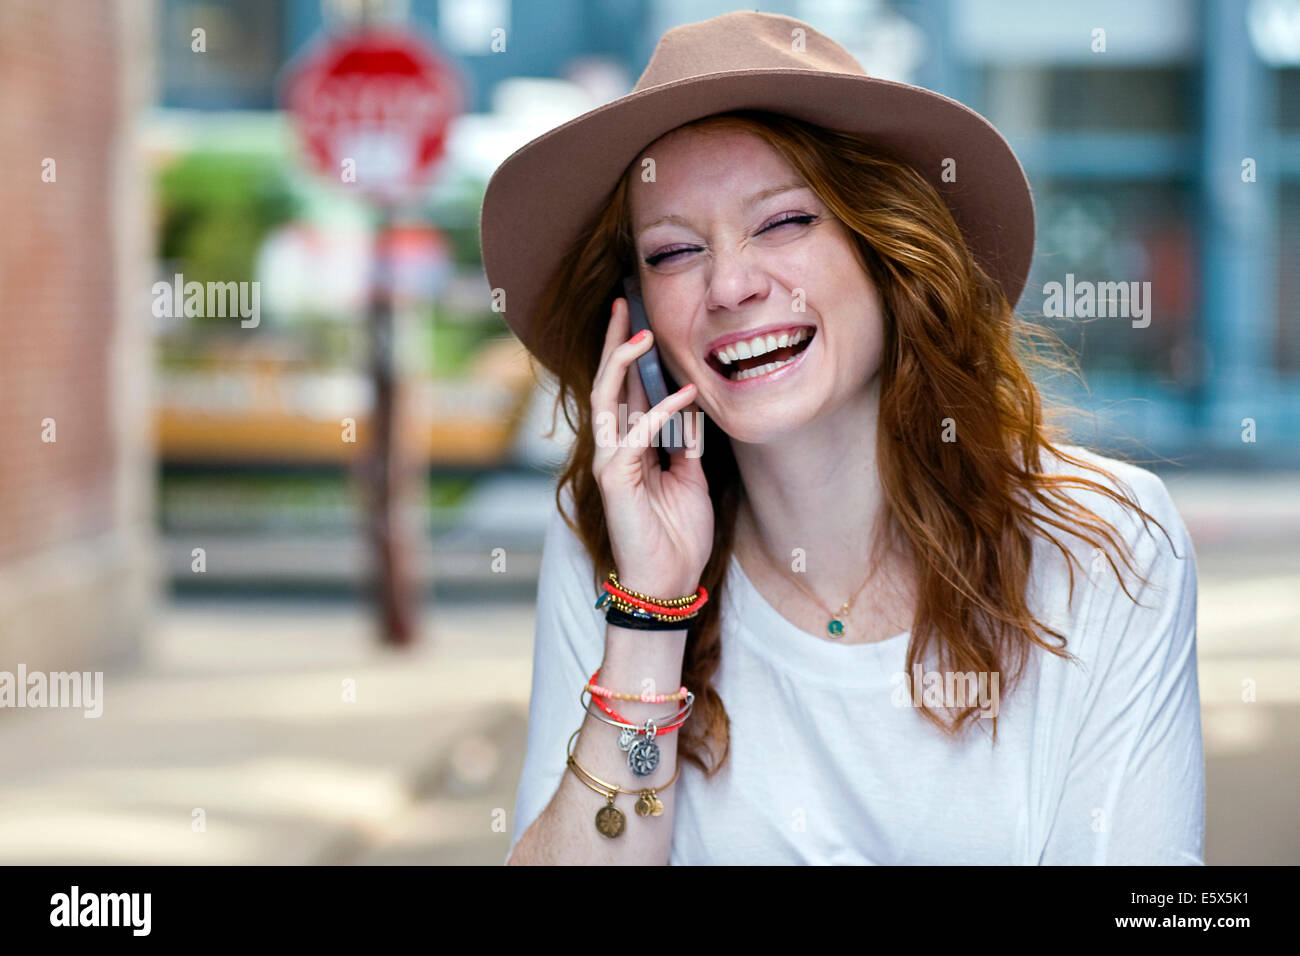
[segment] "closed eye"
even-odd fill
[[[783,217],[767,224],[756,234],[760,235],[778,227],[792,224],[807,225],[817,220],[818,216],[814,214],[791,213],[793,214],[782,214]],[[658,252],[643,259],[647,264],[653,266],[677,256],[683,253],[701,251],[699,246],[687,246],[674,249],[670,249]]]
[[[699,247],[692,246],[658,252],[650,256],[646,257],[644,261],[649,265],[653,266],[658,264],[682,253],[693,251],[699,251]]]
[[[818,217],[812,214],[781,214],[786,217],[777,220],[777,221],[770,223],[760,230],[761,234],[779,226],[786,225],[791,223],[805,225],[815,221]]]

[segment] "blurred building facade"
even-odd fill
[[[1300,4],[1293,0],[1156,0],[1148,3],[1094,2],[1045,6],[1021,0],[914,4],[948,20],[948,29],[928,31],[948,42],[918,79],[981,110],[1005,133],[1023,161],[1035,191],[1039,222],[1034,271],[1018,308],[1027,317],[1042,313],[1046,282],[1150,280],[1153,309],[1149,327],[1107,319],[1066,331],[1067,342],[1080,349],[1092,397],[1075,392],[1077,403],[1098,408],[1112,403],[1113,433],[1136,436],[1158,450],[1228,465],[1295,463],[1300,439],[1300,291],[1295,280],[1300,268],[1296,226],[1300,217]]]
[[[145,184],[132,154],[137,111],[152,95],[152,7],[129,0],[89,4],[12,0],[0,6],[0,150],[9,160],[10,174],[0,179],[0,205],[6,219],[0,240],[0,447],[0,670],[94,669],[93,665],[134,652],[156,590],[150,565],[152,508],[151,457],[148,422],[149,334],[145,293],[151,245]]]
[[[1284,464],[1300,456],[1300,317],[1300,107],[1300,0],[1105,0],[1049,5],[1023,0],[790,0],[761,6],[803,19],[844,43],[874,75],[917,83],[954,97],[989,116],[1018,151],[1034,186],[1039,218],[1036,262],[1018,311],[1055,328],[1079,355],[1090,391],[1063,385],[1068,402],[1101,414],[1100,431],[1088,439],[1129,438],[1151,451],[1231,464]],[[467,78],[470,111],[490,111],[503,83],[525,77],[581,77],[595,62],[615,65],[630,86],[664,29],[736,8],[730,0],[526,0],[397,0],[383,5],[429,33]],[[161,103],[166,107],[263,110],[275,104],[274,80],[280,67],[352,4],[338,0],[164,1]],[[1044,316],[1045,286],[1068,278],[1092,282],[1150,282],[1152,321],[1144,328],[1111,319],[1066,323]],[[216,54],[196,61],[181,42],[198,22],[218,25]],[[493,30],[503,31],[504,49],[492,48]]]

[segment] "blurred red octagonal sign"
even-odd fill
[[[323,176],[378,196],[395,196],[428,182],[444,152],[448,124],[461,109],[461,87],[455,72],[421,37],[408,32],[372,29],[333,37],[307,52],[287,69],[284,100],[292,115],[310,164]]]

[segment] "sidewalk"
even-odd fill
[[[410,653],[377,648],[364,604],[338,599],[184,599],[165,604],[139,663],[105,671],[103,716],[88,720],[77,710],[1,710],[0,722],[0,863],[152,864],[502,864],[513,826],[513,800],[525,747],[535,609],[531,601],[504,603],[497,599],[435,604],[426,614],[427,642]],[[1300,796],[1300,569],[1293,481],[1217,481],[1198,477],[1168,485],[1194,537],[1200,574],[1198,655],[1207,776],[1206,863],[1291,864],[1300,863],[1300,830],[1294,815]],[[522,553],[511,549],[511,577],[524,575]],[[355,687],[355,703],[342,699],[346,687]],[[450,590],[467,589],[472,575]],[[1247,681],[1257,697],[1244,699]],[[194,830],[198,810],[205,829]]]
[[[80,710],[7,710],[1,714],[0,863],[147,864],[502,863],[505,857],[519,767],[522,761],[530,681],[533,606],[439,606],[429,646],[408,654],[375,648],[364,613],[358,605],[280,603],[174,604],[164,609],[141,668],[105,673],[103,716],[87,719]],[[355,688],[355,703],[342,700],[345,681]],[[507,821],[507,833],[493,830],[493,818]]]

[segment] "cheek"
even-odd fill
[[[827,341],[833,344],[833,361],[852,365],[854,374],[872,375],[878,370],[883,359],[885,334],[883,305],[877,290],[851,247],[837,241],[825,245],[814,253],[801,280],[808,284],[808,308],[817,311],[829,332]]]
[[[853,293],[852,301],[858,303],[852,310],[848,320],[854,323],[854,335],[858,353],[869,367],[866,371],[873,373],[878,370],[883,359],[885,338],[884,314],[877,290],[867,281],[863,281],[860,288]]]
[[[826,231],[813,241],[796,243],[781,251],[779,258],[783,283],[790,289],[804,289],[809,300],[816,298],[833,307],[834,303],[854,299],[860,300],[871,284],[848,239],[838,233]]]
[[[681,385],[691,379],[682,377],[682,370],[691,359],[686,353],[690,337],[689,317],[693,312],[690,297],[673,289],[662,289],[657,291],[652,300],[647,302],[647,309],[661,362],[671,376]]]

